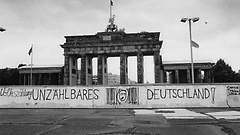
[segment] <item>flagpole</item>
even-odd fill
[[[110,20],[112,17],[112,0],[110,0]]]
[[[32,80],[33,76],[32,70],[33,62],[33,43],[31,47],[32,48],[31,57],[31,73],[30,77],[31,75],[30,79],[31,77],[30,84],[31,86],[32,84],[33,78]]]
[[[193,60],[193,54],[192,43],[192,39],[191,26],[191,19],[187,20],[189,21],[189,28],[190,40],[190,44],[191,58],[191,66],[192,80],[192,84],[194,84],[194,73]]]

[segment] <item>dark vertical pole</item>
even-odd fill
[[[193,60],[193,54],[192,43],[192,39],[191,26],[191,19],[187,20],[189,21],[189,28],[190,40],[190,44],[191,58],[191,66],[192,80],[193,85],[194,83],[194,73]]]

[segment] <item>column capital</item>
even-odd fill
[[[63,54],[65,58],[66,57],[69,57],[71,55],[67,54]]]
[[[160,55],[160,50],[154,50],[154,55]]]

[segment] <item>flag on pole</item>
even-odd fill
[[[191,43],[192,47],[199,48],[199,46],[196,42],[192,40]]]
[[[110,0],[110,6],[113,6],[113,2],[114,1]]]
[[[28,55],[31,55],[32,51],[32,48],[34,47],[31,47],[28,52]]]

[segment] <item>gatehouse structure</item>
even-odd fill
[[[165,76],[165,82],[170,83],[191,83],[191,62],[187,61],[164,61],[163,64]],[[200,61],[194,61],[194,77],[195,83],[213,83],[214,81],[214,77],[212,68],[214,64],[212,61],[206,60],[202,60]]]
[[[64,85],[77,85],[77,72],[78,59],[81,58],[81,85],[92,85],[92,78],[93,74],[92,59],[96,57],[98,62],[97,69],[98,85],[107,85],[107,77],[108,73],[107,64],[107,59],[110,57],[120,57],[120,84],[127,84],[128,80],[128,56],[137,56],[137,83],[144,83],[144,65],[143,67],[144,60],[144,56],[153,56],[154,60],[154,66],[153,68],[155,76],[155,83],[163,83],[164,80],[162,64],[162,58],[160,54],[160,50],[162,46],[163,41],[159,41],[160,32],[151,32],[129,33],[125,33],[124,30],[118,30],[116,25],[114,23],[114,17],[109,19],[109,24],[104,32],[98,32],[97,34],[93,35],[65,36],[66,42],[61,46],[64,50],[64,55],[65,59],[64,66]]]
[[[20,85],[63,85],[63,65],[40,65],[42,66],[36,65],[32,65],[34,66],[23,66],[19,68],[19,83]],[[32,84],[31,83],[31,72],[32,74]]]

